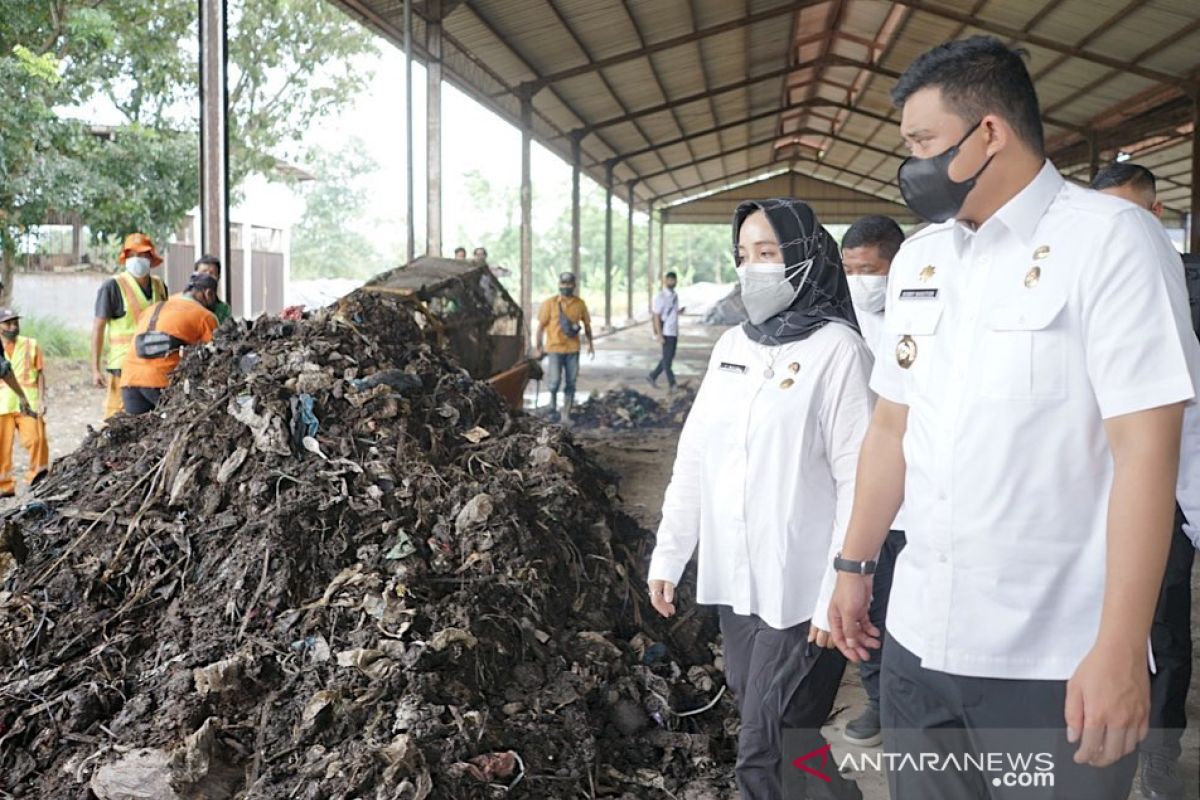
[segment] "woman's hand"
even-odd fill
[[[650,580],[649,585],[650,599],[653,607],[662,617],[669,618],[675,615],[676,609],[674,604],[675,594],[675,585],[669,581],[661,580]]]
[[[815,644],[819,647],[828,649],[835,647],[832,636],[830,632],[819,628],[811,624],[808,636],[808,642]]]

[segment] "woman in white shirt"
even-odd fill
[[[801,757],[826,745],[819,732],[833,704],[845,663],[828,638],[827,606],[834,582],[832,562],[841,544],[852,503],[858,454],[873,406],[868,386],[871,356],[860,334],[836,245],[807,205],[788,199],[742,203],[734,214],[735,257],[749,321],[725,333],[714,347],[707,372],[683,430],[649,572],[651,601],[664,617],[675,614],[675,587],[698,546],[697,602],[719,606],[727,684],[738,700],[741,719],[736,775],[744,800],[778,800],[785,795],[779,776],[783,729],[804,731],[788,744],[787,758]],[[809,778],[808,787],[836,798],[861,798],[856,786],[842,779],[830,761],[823,770],[830,782]],[[784,777],[803,780],[805,771],[789,768]]]

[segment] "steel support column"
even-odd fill
[[[652,201],[648,209],[647,232],[647,245],[646,280],[648,308],[652,308],[655,290],[654,283],[654,206]]]
[[[412,2],[412,0],[404,0],[403,11],[403,21],[404,31],[403,48],[405,52],[406,148],[406,204],[407,226],[407,261],[411,262],[415,257],[415,230],[414,171],[413,72]]]
[[[605,329],[611,329],[612,325],[612,258],[613,254],[612,227],[613,166],[611,162],[606,165],[605,185],[606,189],[605,236],[605,292],[604,311]]]
[[[442,82],[442,21],[443,15],[442,0],[431,0],[428,9],[429,17],[426,23],[426,48],[428,52],[427,71],[427,108],[426,131],[427,155],[427,225],[426,254],[440,258],[442,254],[442,154],[441,150]]]
[[[627,321],[632,322],[634,318],[633,304],[634,290],[634,252],[633,223],[635,196],[634,192],[637,180],[628,182],[627,200],[628,204],[627,225],[626,291],[627,297]]]
[[[667,210],[663,209],[659,215],[659,242],[658,265],[658,275],[660,286],[665,278],[665,227],[667,214]]]
[[[575,277],[580,290],[582,290],[581,273],[581,200],[580,190],[581,172],[581,143],[582,137],[576,133],[572,138],[572,191],[571,224],[571,270]]]
[[[227,70],[227,0],[199,0],[200,78],[200,211],[201,251],[221,258],[225,276],[224,285],[225,300],[232,305],[232,286],[243,277],[233,273],[229,255],[228,81]],[[235,309],[235,313],[245,314],[245,309]],[[250,265],[246,263],[243,268],[248,270]]]
[[[1189,253],[1200,253],[1200,227],[1197,223],[1197,215],[1200,211],[1200,87],[1196,87],[1192,98],[1193,102],[1193,130],[1191,140],[1192,145],[1191,154],[1191,177],[1190,220]]]
[[[1089,159],[1089,181],[1095,178],[1099,170],[1100,153],[1098,140],[1095,133],[1089,133],[1088,137]]]
[[[532,328],[532,194],[531,181],[532,106],[531,97],[522,97],[521,110],[521,127],[522,137],[521,160],[520,211],[520,302],[526,323],[527,331]]]

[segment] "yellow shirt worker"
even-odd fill
[[[11,364],[12,372],[24,393],[29,406],[36,412],[37,416],[24,415],[21,410],[21,398],[8,385],[0,384],[0,497],[9,497],[15,494],[16,482],[13,472],[12,454],[15,434],[28,454],[29,462],[26,482],[31,484],[49,469],[49,452],[43,415],[45,391],[42,353],[36,339],[20,336],[20,316],[10,309],[0,307],[0,339],[3,343],[4,355]]]
[[[117,261],[125,267],[123,272],[105,281],[97,292],[91,344],[91,362],[94,386],[108,389],[104,405],[105,419],[120,411],[123,405],[120,387],[121,368],[129,351],[141,317],[148,308],[166,300],[168,296],[167,287],[161,279],[151,274],[151,270],[160,266],[164,260],[157,252],[151,239],[143,233],[131,233],[125,240]]]
[[[594,356],[593,338],[587,304],[576,295],[576,278],[571,272],[564,272],[559,277],[559,295],[545,299],[539,310],[537,337],[537,359],[549,354],[548,373],[551,414],[557,414],[557,395],[559,388],[563,387],[563,421],[568,423],[574,399],[581,346],[580,333],[586,334],[589,355]]]

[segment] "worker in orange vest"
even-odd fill
[[[121,367],[131,347],[140,317],[151,305],[167,300],[167,288],[161,279],[151,275],[151,270],[163,263],[150,238],[142,233],[132,233],[126,239],[118,260],[125,268],[123,272],[104,282],[97,293],[91,348],[93,382],[98,387],[108,389],[103,411],[106,419],[123,408],[120,384]]]
[[[47,472],[49,464],[49,451],[44,422],[45,398],[45,382],[42,353],[36,339],[20,336],[20,316],[10,308],[0,308],[0,340],[3,344],[3,352],[11,367],[11,371],[23,393],[23,397],[6,385],[0,385],[0,497],[10,497],[15,494],[16,482],[13,472],[12,454],[15,433],[29,456],[29,466],[25,481],[31,485]],[[38,414],[33,416],[22,413],[22,400]]]
[[[122,369],[121,382],[124,411],[132,415],[140,415],[153,410],[170,381],[170,375],[180,363],[183,348],[211,342],[218,323],[213,310],[218,300],[216,279],[207,273],[197,272],[192,275],[185,291],[150,309],[142,317]]]

